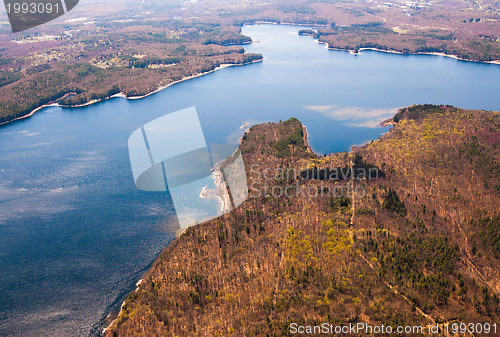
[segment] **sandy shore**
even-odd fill
[[[410,53],[407,55],[431,55],[447,57],[462,61],[472,62],[479,63],[495,64],[500,65],[500,60],[488,61],[477,61],[464,59],[460,58],[456,55],[452,55],[439,52],[419,52],[415,53]],[[406,54],[401,52],[392,50],[386,50],[375,48],[360,48],[359,51],[366,50],[371,50],[380,52],[384,52],[398,54]],[[353,50],[350,50],[351,53],[355,54]]]
[[[462,61],[472,62],[479,63],[493,64],[500,65],[500,60],[486,61],[477,61],[464,59],[460,58],[456,55],[452,55],[443,53],[435,52],[427,52],[423,53],[419,52],[415,53],[404,53],[399,51],[391,50],[387,50],[375,48],[359,48],[358,53],[351,49],[344,49],[332,47],[329,46],[328,42],[322,41],[315,39],[320,44],[325,44],[325,47],[330,50],[345,51],[350,53],[354,55],[360,54],[361,51],[365,50],[369,50],[387,53],[406,55],[431,55],[447,57]],[[312,37],[309,34],[308,36]]]
[[[326,28],[330,27],[330,25],[312,24],[299,23],[281,22],[279,23],[271,21],[255,21],[254,23],[250,24],[245,24],[242,26],[249,26],[261,24],[265,24],[282,25],[296,26],[311,27],[319,27]]]
[[[35,113],[42,109],[46,107],[57,106],[61,106],[56,102],[58,101],[65,98],[70,95],[74,95],[76,93],[71,92],[66,94],[60,98],[54,101],[50,102],[46,104],[36,108],[29,113],[29,114],[22,116],[12,120],[0,123],[0,126],[6,124],[19,120],[33,116]]]
[[[394,126],[398,123],[394,122],[394,117],[383,121],[379,124],[381,127]]]
[[[320,44],[325,44],[325,47],[330,50],[345,51],[350,53],[354,55],[360,54],[361,51],[365,50],[369,50],[387,53],[407,55],[431,55],[447,57],[462,61],[473,62],[478,63],[495,64],[500,65],[500,60],[486,61],[477,61],[464,59],[460,58],[456,55],[451,55],[443,53],[436,52],[416,53],[404,53],[399,51],[391,50],[387,50],[375,48],[359,48],[358,53],[351,49],[346,50],[346,49],[337,48],[329,46],[328,42],[322,41],[318,39],[314,38]],[[305,36],[313,37],[309,35]]]
[[[32,116],[37,112],[42,109],[47,107],[58,106],[60,105],[57,103],[53,103],[49,104],[43,105],[33,110],[28,114],[14,119],[12,120],[0,123],[0,126],[10,123],[27,118],[31,117]]]
[[[181,80],[175,81],[159,88],[147,94],[140,96],[136,96],[128,97],[122,92],[118,93],[106,98],[93,100],[87,102],[83,104],[70,106],[57,103],[60,100],[66,97],[66,95],[54,101],[36,108],[26,115],[16,118],[12,120],[0,123],[0,126],[20,120],[28,118],[32,116],[37,112],[44,108],[49,107],[55,107],[76,108],[88,106],[99,102],[114,98],[125,98],[131,100],[135,100],[144,98],[159,92],[169,87],[178,83],[202,76],[208,74],[212,73],[218,70],[234,66],[242,66],[259,62],[261,62],[265,59],[264,58],[243,64],[223,64],[210,71],[189,76],[184,77]]]
[[[224,181],[222,172],[220,170],[220,165],[214,169],[213,173],[215,189],[209,189],[205,185],[199,195],[200,198],[215,198],[219,199],[220,205],[219,211],[221,214],[226,212],[231,209],[231,204],[229,195],[226,183]]]
[[[303,127],[303,136],[304,142],[306,146],[307,151],[312,154],[314,154],[314,152],[310,146],[308,142],[308,135],[307,128],[304,124]]]
[[[399,51],[391,50],[387,50],[375,48],[359,48],[359,52],[357,53],[353,50],[347,50],[333,47],[329,47],[327,42],[320,41],[318,40],[319,44],[320,43],[326,44],[327,49],[331,50],[346,51],[354,55],[360,54],[361,51],[366,50],[370,50],[374,51],[394,54],[409,55],[430,55],[447,57],[462,61],[473,62],[478,63],[495,64],[500,65],[500,60],[488,61],[478,61],[463,59],[455,55],[451,55],[443,53],[435,52],[427,52],[423,53],[419,52],[415,53],[404,53]]]

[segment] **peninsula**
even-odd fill
[[[444,327],[453,323],[487,323],[492,325],[500,319],[500,245],[498,129],[500,112],[466,110],[448,106],[420,105],[401,109],[393,118],[394,127],[382,137],[352,151],[320,157],[307,150],[303,125],[294,118],[282,123],[254,125],[242,140],[241,149],[246,165],[251,195],[238,209],[217,219],[189,229],[167,247],[144,277],[137,290],[127,298],[118,317],[105,332],[106,336],[156,335],[161,336],[256,336],[291,335],[293,324],[316,325],[325,322],[336,325],[361,323],[394,327],[412,325]]]

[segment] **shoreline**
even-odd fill
[[[241,66],[259,62],[263,62],[264,58],[241,64],[222,64],[214,69],[209,71],[185,77],[181,79],[160,87],[153,91],[143,95],[127,97],[123,92],[118,93],[105,98],[94,100],[78,105],[70,106],[57,103],[61,98],[55,101],[36,108],[28,114],[0,124],[0,126],[20,120],[31,117],[37,112],[47,107],[60,107],[75,108],[88,106],[103,101],[114,98],[125,98],[128,100],[135,100],[145,98],[168,88],[169,87],[187,80],[203,76],[214,72],[218,70],[234,66]],[[440,53],[415,53],[410,55],[430,55],[443,56],[457,59],[458,60],[481,63],[485,63],[500,64],[500,61],[489,61],[491,62],[464,60],[457,57],[457,56]],[[126,302],[126,300],[124,300],[121,305],[118,315],[111,322],[102,332],[104,334],[116,321],[122,312],[122,309]],[[306,126],[303,124],[304,135],[304,139],[307,149],[310,153],[314,153],[308,143],[308,134]],[[370,50],[398,54],[405,54],[401,52],[371,48],[361,48],[358,50]],[[327,42],[320,42],[318,39],[318,43],[324,43],[328,49],[343,51],[348,51],[355,55],[354,50],[348,50],[332,48],[329,47]],[[135,290],[132,292],[137,292],[142,279],[140,279]],[[298,24],[288,24],[291,25],[300,25]]]
[[[132,292],[128,294],[126,299],[123,301],[120,307],[120,309],[116,317],[116,318],[113,319],[109,325],[104,328],[101,332],[101,335],[104,335],[105,333],[118,318],[122,312],[123,310],[123,308],[126,303],[127,299],[130,294],[138,291],[139,289],[140,284],[143,282],[143,278],[141,278],[136,284],[136,289]]]
[[[221,202],[223,208],[228,205],[230,205],[229,194],[225,194],[226,199],[221,196],[218,192],[222,189],[227,189],[226,185],[222,180],[222,174],[220,171],[220,164],[214,172],[216,175],[216,183],[217,190],[216,195],[210,196],[208,197],[217,197]],[[120,316],[127,299],[125,299],[122,303],[119,311],[117,315],[100,333],[104,336],[105,332],[112,327],[112,326]],[[315,154],[309,144],[308,140],[308,136],[307,127],[302,123],[303,133],[303,137],[308,153]],[[186,229],[181,229],[177,234],[175,239],[172,240],[164,249],[165,249],[178,239]],[[132,293],[137,292],[141,283],[143,282],[144,276],[136,283],[136,289]],[[245,131],[244,135],[250,133],[250,128]],[[240,146],[243,140],[243,135],[239,140]],[[204,189],[205,191],[204,187],[200,195],[201,198]]]
[[[378,124],[382,127],[394,126],[397,125],[397,122],[394,121],[394,117],[391,118],[386,120],[385,120],[379,123],[381,124]]]
[[[248,26],[264,24],[282,25],[297,26],[312,27],[316,27],[327,28],[331,26],[329,25],[315,24],[299,23],[281,22],[279,22],[279,23],[271,21],[255,21],[254,23],[250,24],[243,24],[243,26]]]
[[[316,154],[312,149],[310,145],[309,146],[308,138],[308,134],[307,127],[303,124],[302,123],[303,131],[303,139],[306,146],[307,152],[312,154]]]
[[[483,61],[471,60],[461,58],[456,55],[452,55],[439,52],[422,52],[406,53],[395,50],[387,50],[376,48],[359,48],[359,51],[357,53],[352,49],[343,49],[334,47],[330,47],[329,43],[325,41],[322,41],[309,34],[305,34],[302,36],[306,36],[312,38],[317,41],[318,44],[324,44],[326,49],[331,50],[348,52],[353,55],[359,55],[364,50],[368,50],[386,53],[404,55],[426,55],[441,56],[451,58],[459,61],[463,61],[484,64],[491,64],[500,65],[500,60],[487,61]]]
[[[66,95],[52,102],[45,104],[34,109],[29,113],[11,120],[0,123],[0,127],[7,124],[31,117],[40,110],[47,107],[53,107],[76,108],[88,106],[99,102],[114,98],[124,98],[131,100],[141,99],[162,91],[172,85],[211,73],[224,68],[234,66],[241,66],[260,62],[264,62],[264,58],[241,64],[222,64],[210,71],[188,76],[163,86],[158,87],[156,90],[140,96],[134,96],[128,97],[122,92],[113,95],[102,99],[91,100],[85,103],[77,105],[62,105],[56,102],[68,96]],[[355,52],[354,49],[343,49],[330,46],[328,42],[315,39],[313,35],[306,34],[304,35],[316,40],[320,44],[325,44],[327,49],[330,50],[345,51],[355,55],[361,54],[361,51],[366,50],[395,54],[406,55],[428,55],[441,56],[463,61],[478,63],[500,65],[500,60],[487,61],[471,60],[461,58],[456,55],[452,55],[441,52],[422,52],[406,53],[395,50],[387,50],[376,48],[359,48],[358,52]],[[329,27],[327,26],[296,23],[280,22],[281,23],[262,21],[257,21],[252,24],[243,24],[243,26],[247,26],[263,24],[300,26],[315,27]],[[247,42],[243,44],[250,44],[253,42]]]
[[[1,126],[31,117],[37,112],[47,107],[53,107],[76,108],[88,106],[113,98],[124,98],[128,100],[135,100],[144,98],[164,90],[173,85],[192,79],[206,75],[222,69],[234,66],[242,66],[265,61],[264,58],[241,64],[222,64],[210,71],[188,76],[181,79],[160,87],[153,91],[144,95],[128,97],[122,92],[113,95],[102,99],[94,100],[78,105],[72,106],[62,105],[56,102],[68,95],[66,95],[53,102],[37,107],[28,114],[6,122],[0,123]],[[103,337],[106,332],[116,321],[119,318],[127,299],[125,299],[120,306],[120,309],[117,314],[105,328],[100,332]],[[140,285],[143,281],[142,277],[136,284],[136,288],[132,293],[138,291]],[[217,195],[221,202],[222,209],[226,206],[223,198],[219,195]],[[185,229],[178,232],[175,239],[171,240],[174,241],[179,238],[185,230]],[[223,188],[223,186],[217,186],[218,188]]]
[[[128,97],[123,91],[105,98],[91,100],[85,103],[76,105],[67,105],[56,103],[60,100],[66,97],[68,94],[54,101],[40,106],[34,109],[29,113],[11,120],[0,123],[0,127],[4,125],[32,117],[35,113],[45,108],[50,107],[75,108],[79,108],[88,106],[111,99],[116,98],[124,98],[128,100],[136,100],[144,98],[157,93],[164,90],[173,85],[192,79],[206,75],[225,68],[236,66],[242,66],[262,62],[264,61],[264,57],[258,60],[254,60],[250,62],[239,64],[232,64],[230,63],[222,64],[212,70],[184,77],[181,79],[159,87],[153,91],[143,95],[139,96],[134,96]]]
[[[353,55],[361,54],[361,51],[368,50],[386,53],[396,54],[403,55],[424,55],[441,56],[451,58],[459,61],[463,61],[476,63],[489,64],[493,64],[500,65],[500,60],[487,61],[483,61],[471,60],[461,58],[456,55],[452,55],[439,52],[424,52],[404,53],[399,51],[393,50],[387,50],[376,48],[359,48],[359,51],[357,53],[352,49],[344,49],[332,47],[329,46],[328,42],[320,41],[318,39],[318,43],[326,44],[327,49],[330,50],[343,51],[348,52]]]
[[[465,61],[470,62],[488,64],[493,64],[500,65],[500,59],[496,60],[488,61],[470,60],[461,58],[456,55],[448,54],[441,52],[418,52],[406,53],[396,50],[382,49],[371,47],[367,47],[359,48],[357,53],[352,49],[344,49],[335,47],[331,47],[327,41],[321,41],[320,38],[316,38],[311,34],[302,34],[302,36],[306,36],[311,38],[315,40],[320,44],[325,44],[326,49],[330,50],[343,51],[348,52],[353,55],[361,54],[361,51],[366,50],[370,50],[374,51],[394,54],[407,55],[430,55],[447,57],[461,61]],[[309,25],[309,27],[313,27],[313,25]]]
[[[214,169],[213,173],[215,189],[210,191],[205,185],[199,195],[200,198],[217,198],[220,203],[220,209],[221,213],[229,210],[231,206],[230,196],[228,192],[228,187],[223,179],[223,175],[220,169],[222,164],[218,164]],[[123,310],[124,305],[125,305],[129,295],[138,291],[140,285],[143,281],[146,274],[152,268],[152,264],[139,280],[136,284],[136,289],[128,294],[127,296],[123,301],[117,314],[110,322],[101,332],[101,336],[104,336],[107,330],[110,329],[120,316]],[[180,228],[176,233],[175,238],[168,243],[168,245],[163,248],[159,256],[183,234],[189,227],[184,228]],[[152,262],[154,263],[158,258],[158,257]]]
[[[229,210],[230,210],[231,204],[227,186],[223,178],[223,175],[220,169],[221,165],[219,164],[213,169],[212,176],[214,179],[214,183],[215,189],[208,189],[207,185],[205,185],[199,195],[200,198],[204,199],[217,198],[219,202],[219,212],[222,214]]]

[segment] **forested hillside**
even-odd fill
[[[290,336],[290,324],[312,325],[321,323],[344,324],[361,322],[394,326],[454,322],[498,322],[500,318],[500,220],[498,212],[500,190],[498,152],[500,116],[498,112],[472,111],[446,106],[423,105],[402,109],[394,118],[394,127],[383,137],[351,152],[319,157],[307,151],[302,123],[295,119],[273,124],[263,124],[252,127],[244,138],[241,147],[247,169],[250,189],[250,198],[234,211],[208,223],[190,228],[166,249],[152,267],[137,290],[128,297],[120,315],[106,332],[107,336]]]
[[[473,61],[498,61],[500,57],[500,9],[497,0],[467,1],[451,0],[418,2],[373,0],[305,1],[301,0],[275,1],[212,0],[198,1],[186,1],[178,0],[141,2],[139,7],[135,2],[114,1],[80,2],[67,20],[57,20],[21,33],[12,34],[7,21],[0,21],[0,124],[27,115],[35,108],[56,101],[64,105],[77,105],[108,97],[121,91],[128,97],[142,96],[180,79],[212,70],[222,64],[243,64],[262,59],[262,55],[245,54],[243,48],[230,45],[250,43],[252,39],[241,34],[242,25],[264,22],[305,24],[303,34],[312,35],[332,48],[357,52],[362,48],[374,48],[405,53],[419,53],[438,52]]]

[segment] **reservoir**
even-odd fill
[[[461,108],[499,110],[500,65],[459,61],[441,56],[421,55],[402,55],[365,50],[359,55],[327,49],[312,38],[297,35],[301,27],[281,25],[256,25],[243,27],[243,32],[255,42],[244,46],[247,51],[264,54],[264,62],[243,66],[228,67],[194,79],[176,84],[160,92],[139,100],[116,98],[81,108],[48,107],[36,113],[33,117],[0,127],[0,294],[0,336],[87,336],[102,330],[102,321],[111,310],[115,310],[162,249],[175,237],[176,228],[172,224],[173,208],[168,194],[142,192],[135,187],[128,156],[127,141],[133,131],[152,120],[171,112],[195,106],[208,144],[237,142],[244,131],[243,125],[298,118],[308,127],[310,145],[319,154],[349,150],[352,145],[359,145],[378,137],[389,130],[378,126],[381,121],[393,116],[398,108],[414,104],[450,104]]]

